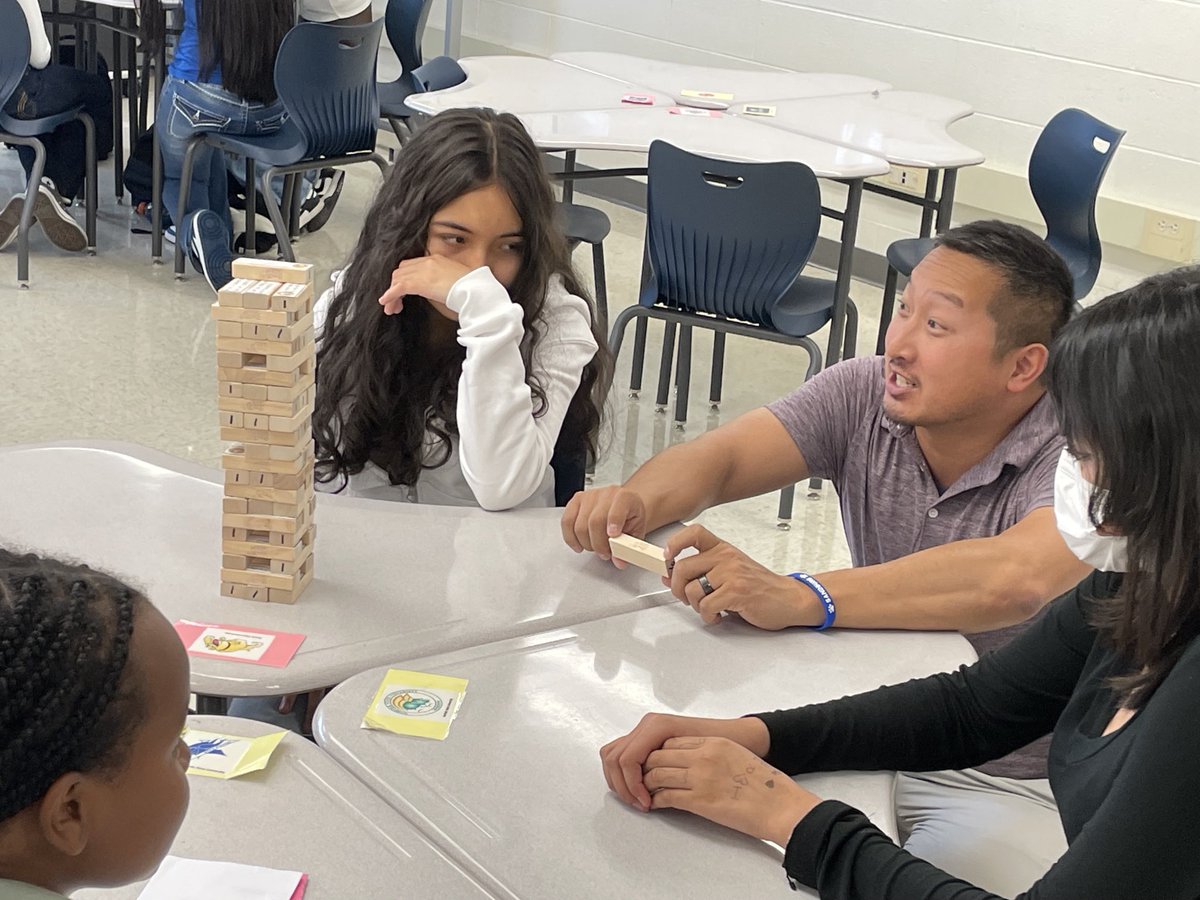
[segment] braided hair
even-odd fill
[[[143,711],[143,699],[135,684],[123,683],[136,610],[144,598],[115,578],[89,568],[31,554],[18,555],[0,548],[0,823],[39,800],[63,772],[117,771],[124,761],[128,739]]]

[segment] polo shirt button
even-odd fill
[[[931,508],[928,512],[928,517],[932,519],[936,519],[939,514],[937,508]]]

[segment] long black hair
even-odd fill
[[[524,337],[520,349],[537,416],[545,412],[545,393],[532,368],[533,352],[542,335],[542,313],[550,278],[560,276],[567,291],[592,303],[572,269],[567,242],[556,219],[557,209],[539,152],[517,117],[482,109],[463,109],[440,113],[405,146],[369,211],[337,296],[330,302],[317,357],[317,387],[313,423],[319,482],[346,481],[372,460],[386,471],[392,484],[416,484],[423,468],[445,464],[451,454],[451,437],[457,433],[455,394],[466,350],[456,343],[436,348],[429,339],[430,317],[438,315],[422,302],[406,303],[398,316],[383,316],[377,301],[389,286],[392,272],[400,261],[426,255],[428,226],[436,212],[463,194],[496,183],[507,193],[522,222],[522,262],[508,294],[523,310]],[[568,409],[556,447],[558,454],[573,456],[595,451],[610,358],[605,337],[597,332],[592,308],[592,328],[599,350],[583,371],[581,383]],[[426,463],[426,433],[433,434],[440,445]]]
[[[1151,277],[1086,309],[1063,329],[1052,350],[1049,366],[1049,386],[1070,451],[1094,464],[1096,488],[1089,509],[1092,523],[1125,536],[1127,543],[1127,572],[1117,597],[1099,601],[1093,612],[1096,625],[1132,668],[1113,682],[1128,705],[1138,708],[1155,691],[1193,640],[1200,636],[1200,369],[1200,268],[1194,267]]]
[[[274,67],[279,45],[296,20],[296,0],[196,0],[200,46],[200,81],[207,81],[220,67],[223,87],[248,101],[267,104],[275,101]],[[157,48],[164,38],[165,18],[161,0],[138,0],[142,34],[149,47]]]
[[[18,555],[0,548],[0,823],[40,799],[59,776],[68,771],[88,772],[120,766],[130,737],[145,710],[140,689],[129,679],[123,679],[138,605],[144,601],[141,595],[115,578],[84,567],[30,554]]]

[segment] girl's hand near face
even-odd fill
[[[438,311],[451,318],[457,318],[456,314],[445,308],[448,295],[454,284],[472,270],[458,262],[443,256],[430,255],[402,261],[392,273],[390,287],[378,300],[385,314],[392,315],[401,312],[403,308],[403,298],[408,295],[420,296],[432,303],[444,308]]]

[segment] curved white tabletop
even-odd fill
[[[580,149],[621,150],[646,153],[654,140],[661,139],[694,153],[720,159],[751,162],[797,161],[808,165],[818,177],[839,178],[862,178],[887,173],[889,164],[879,156],[769,126],[762,121],[716,112],[717,116],[672,114],[667,107],[586,111],[529,113],[519,116],[536,142],[543,149]]]
[[[317,495],[314,582],[295,605],[267,604],[224,597],[219,592],[222,489],[219,471],[128,444],[94,444],[87,446],[48,445],[0,448],[0,544],[76,558],[126,577],[141,587],[167,617],[300,633],[308,636],[286,669],[194,657],[191,684],[196,693],[224,696],[257,696],[302,691],[330,685],[373,666],[547,630],[674,600],[653,574],[632,568],[621,571],[590,554],[575,556],[561,541],[558,509],[529,509],[501,513]]]
[[[718,68],[669,62],[617,53],[583,51],[554,54],[551,59],[589,72],[637,81],[673,98],[675,102],[710,108],[722,108],[745,101],[770,101],[789,98],[804,98],[887,90],[889,83],[859,76],[831,73],[810,73]],[[683,90],[733,94],[733,100],[709,100],[683,96]]]
[[[704,716],[733,716],[833,698],[972,662],[975,656],[965,639],[955,633],[760,631],[732,617],[706,628],[691,611],[676,604],[587,623],[557,632],[406,664],[405,668],[469,678],[466,698],[445,742],[437,742],[359,728],[383,675],[382,669],[364,673],[340,685],[319,706],[314,729],[320,745],[491,889],[534,900],[575,896],[652,899],[788,896],[779,849],[681,813],[641,814],[607,791],[598,756],[600,746],[631,729],[645,712],[662,711]],[[802,777],[801,781],[821,796],[842,799],[861,808],[884,830],[895,835],[890,773],[842,773]]]
[[[626,79],[590,72],[545,58],[517,56],[464,57],[459,63],[469,78],[461,84],[444,90],[410,95],[406,100],[407,105],[420,112],[432,115],[452,108],[487,107],[514,113],[551,110],[580,110],[620,108],[625,94],[655,94],[651,89]],[[667,97],[655,97],[656,105],[669,105],[672,101]]]
[[[950,124],[974,113],[970,104],[937,95],[903,91],[885,91],[879,93],[781,100],[773,103],[778,114],[770,119],[754,118],[759,122],[769,121],[774,128],[783,129],[883,157],[892,164],[928,168],[955,168],[983,163],[984,155],[954,139],[945,130]],[[740,116],[747,104],[737,102],[729,111]]]
[[[309,873],[305,900],[395,900],[436,896],[454,898],[494,897],[386,804],[310,742],[289,732],[274,752],[267,769],[227,781],[199,776],[190,776],[191,798],[189,812],[170,852],[182,857],[249,864]],[[228,717],[192,716],[188,725],[197,729],[254,737],[280,730],[260,722]],[[145,882],[110,890],[83,890],[72,895],[79,900],[134,900],[144,886]],[[214,899],[224,895],[214,889]]]

